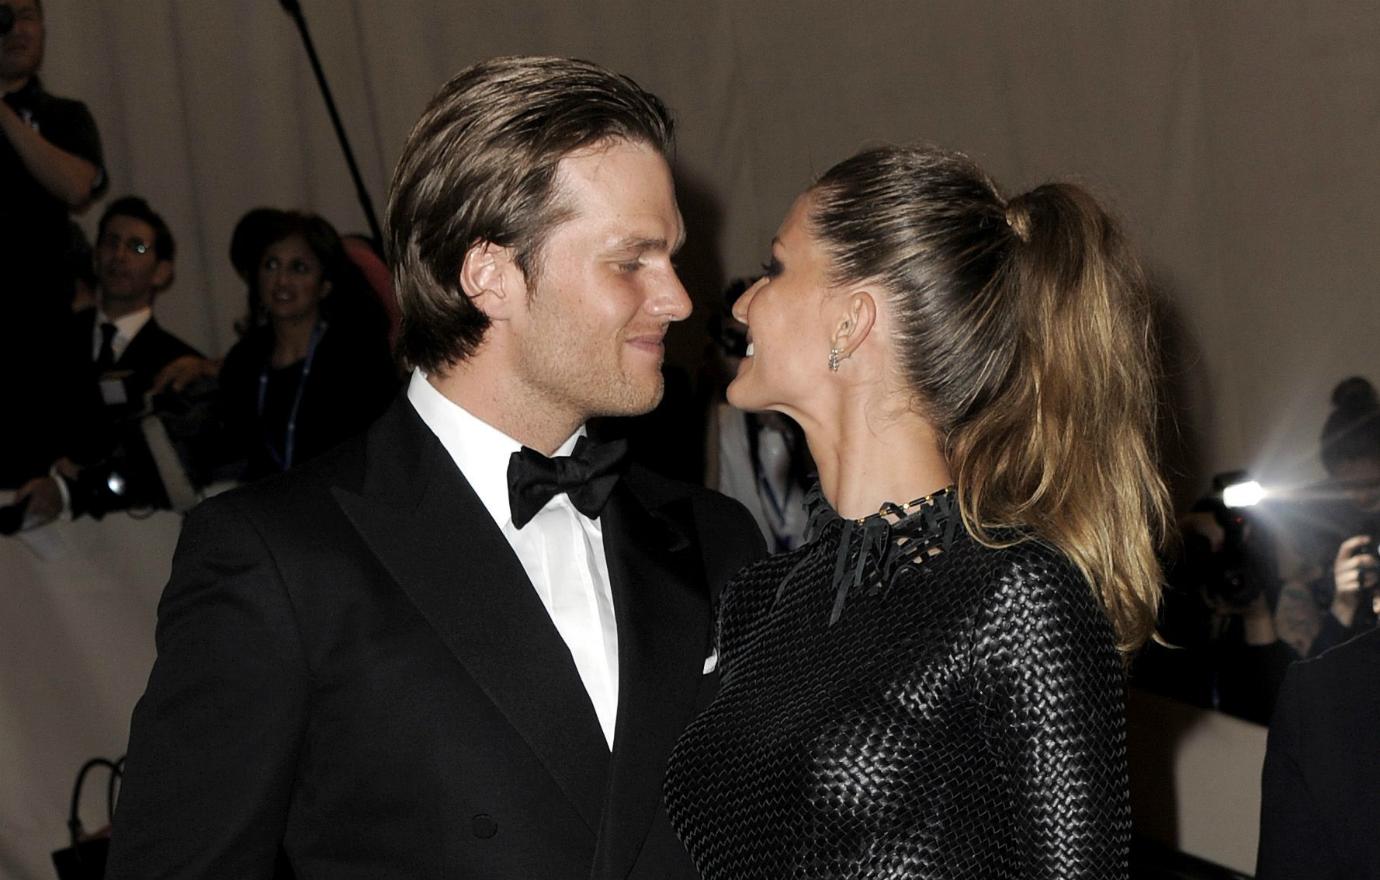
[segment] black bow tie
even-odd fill
[[[627,441],[593,442],[582,436],[577,442],[570,456],[549,458],[526,446],[511,455],[508,470],[510,508],[513,525],[521,530],[555,495],[566,493],[578,511],[591,519],[598,517],[618,481],[627,449]]]

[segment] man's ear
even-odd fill
[[[839,351],[840,360],[848,359],[863,343],[874,329],[877,317],[877,305],[872,291],[862,288],[847,293],[843,295],[831,346]]]
[[[162,292],[171,286],[175,276],[174,265],[171,260],[159,260],[156,264],[155,269],[151,278],[153,292]]]
[[[470,246],[466,251],[459,273],[460,287],[476,306],[492,320],[504,320],[520,299],[518,294],[526,291],[525,280],[512,248],[499,246],[487,241],[480,241]]]

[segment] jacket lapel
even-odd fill
[[[371,431],[366,442],[365,480],[359,492],[335,486],[334,495],[362,537],[475,682],[507,718],[576,807],[593,833],[600,826],[610,755],[594,711],[566,647],[509,544],[453,461],[402,395]]]
[[[649,507],[641,501],[627,479],[620,484],[604,512],[604,542],[612,586],[619,645],[619,702],[608,796],[594,862],[593,877],[625,877],[634,864],[660,802],[666,762],[674,744],[694,710],[704,660],[710,644],[710,604],[687,498],[661,507]]]

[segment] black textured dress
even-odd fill
[[[1110,625],[1081,574],[1063,555],[1031,540],[1003,550],[981,546],[962,529],[951,490],[861,522],[841,519],[819,499],[811,542],[795,551],[764,560],[742,571],[724,590],[719,621],[720,692],[683,734],[671,757],[665,789],[668,814],[705,880],[844,878],[1125,878],[1131,824],[1125,761],[1123,670]]]

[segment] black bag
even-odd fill
[[[113,818],[118,782],[122,774],[123,758],[113,762],[108,759],[99,757],[88,760],[79,771],[74,788],[68,822],[71,839],[71,846],[53,852],[52,857],[59,880],[101,880],[104,876],[109,846],[109,835],[103,835],[84,839],[84,828],[80,819],[81,796],[86,775],[94,766],[109,768],[110,774],[107,785],[107,819]]]

